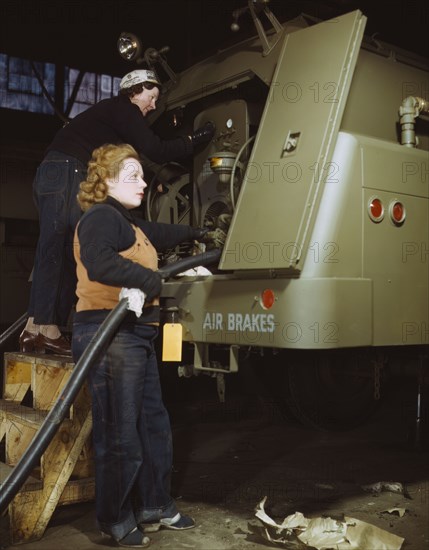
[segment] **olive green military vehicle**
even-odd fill
[[[247,9],[257,26],[254,37],[222,51],[177,75],[170,69],[163,53],[148,49],[145,60],[169,75],[153,127],[166,136],[174,136],[213,121],[217,130],[211,142],[197,150],[189,166],[173,163],[151,167],[153,175],[147,194],[146,215],[150,220],[206,226],[226,236],[219,263],[207,273],[198,270],[165,282],[163,293],[167,325],[180,329],[164,338],[170,349],[164,358],[178,360],[180,375],[209,373],[216,377],[222,400],[224,374],[237,372],[249,356],[262,365],[262,378],[271,379],[276,365],[284,374],[276,383],[296,414],[307,423],[319,426],[350,426],[371,411],[382,393],[382,382],[391,375],[402,373],[418,374],[420,382],[428,377],[429,312],[429,109],[428,60],[364,36],[366,16],[358,10],[322,23],[304,15],[281,25],[265,2],[249,0],[248,7],[235,12],[235,18]],[[121,39],[129,56],[133,37],[124,33]],[[174,251],[175,257],[190,253],[180,248]],[[179,337],[180,345],[168,341]]]

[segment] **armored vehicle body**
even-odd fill
[[[263,357],[264,377],[270,377],[273,362],[284,367],[283,393],[300,418],[313,425],[349,425],[369,412],[379,397],[383,374],[408,371],[427,376],[429,329],[429,195],[428,172],[429,146],[428,63],[412,54],[364,37],[366,16],[358,10],[328,21],[318,22],[303,16],[281,25],[263,1],[258,12],[253,1],[248,4],[259,34],[199,63],[178,75],[172,74],[154,127],[168,137],[211,121],[217,126],[212,142],[196,152],[191,165],[152,166],[153,174],[146,207],[148,219],[218,228],[227,234],[219,264],[208,276],[197,273],[167,281],[163,293],[167,324],[180,324],[183,350],[179,365],[179,374],[216,373],[222,397],[224,373],[237,372],[245,356]],[[259,21],[267,15],[271,27],[267,32]],[[179,257],[187,251],[177,250],[173,253]]]

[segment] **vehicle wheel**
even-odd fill
[[[373,351],[355,350],[336,350],[332,351],[318,350],[285,353],[286,367],[286,402],[292,413],[304,424],[313,427],[330,430],[342,430],[354,427],[362,423],[375,412],[380,400],[376,399],[375,366],[376,355]]]

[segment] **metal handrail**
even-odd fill
[[[12,471],[3,483],[0,499],[0,514],[2,514],[16,495],[38,462],[52,440],[74,401],[84,382],[91,366],[114,335],[128,311],[128,299],[124,297],[109,314],[103,322],[77,362],[67,382],[53,407],[49,412],[40,428]],[[187,269],[201,265],[207,265],[215,263],[220,257],[221,249],[215,249],[208,252],[189,257],[163,267],[158,272],[164,280]]]
[[[0,335],[0,346],[1,346],[21,328],[25,323],[28,317],[28,313],[25,313],[18,319]]]

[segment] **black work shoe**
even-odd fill
[[[119,546],[129,548],[147,548],[150,544],[150,539],[146,536],[136,527],[129,533],[124,537],[116,542]],[[107,534],[102,532],[103,537],[110,537]]]
[[[194,519],[189,516],[178,513],[172,518],[163,518],[158,522],[142,522],[138,525],[143,532],[153,532],[158,531],[162,527],[173,530],[184,530],[191,529],[195,527],[195,523]]]

